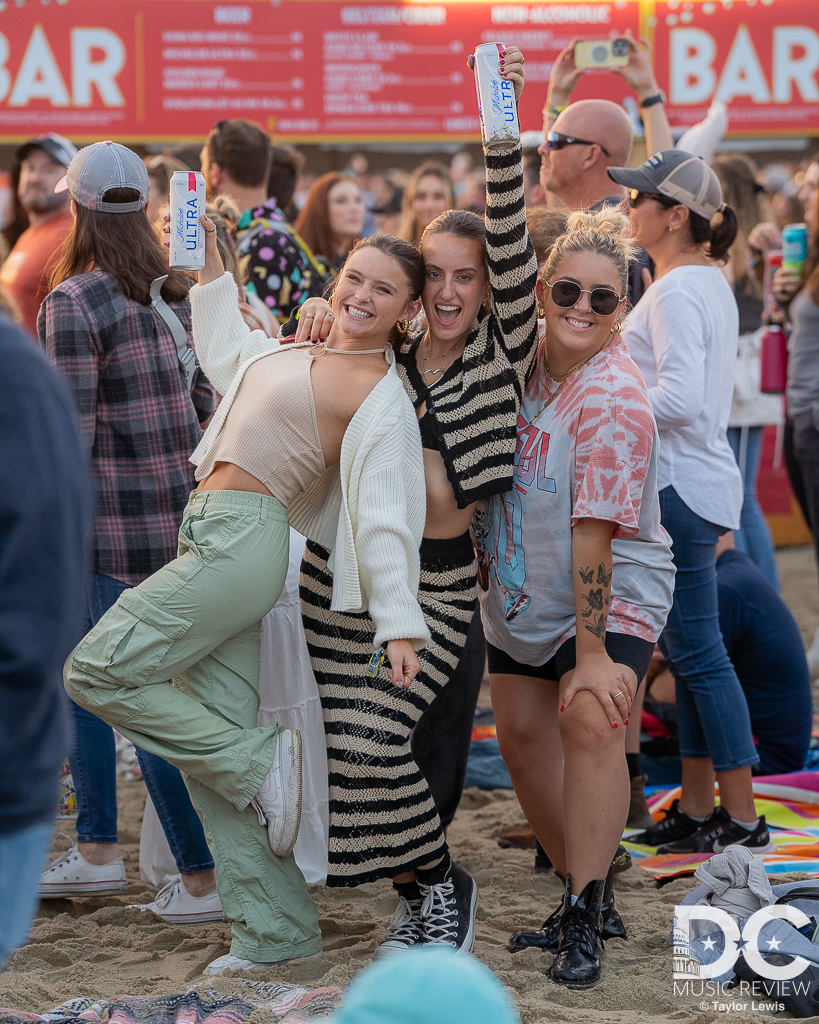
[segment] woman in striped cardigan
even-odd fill
[[[323,706],[329,763],[330,809],[328,886],[352,886],[390,876],[399,896],[399,905],[376,955],[388,955],[418,943],[446,944],[467,952],[472,949],[477,889],[473,879],[449,858],[445,837],[430,789],[410,750],[410,731],[452,678],[464,649],[476,606],[477,567],[469,529],[478,501],[512,486],[518,407],[536,355],[537,331],[535,302],[536,258],[526,230],[521,147],[487,153],[487,221],[464,211],[445,212],[428,226],[420,243],[427,271],[423,299],[428,329],[407,337],[397,352],[399,373],[419,415],[425,461],[428,515],[422,544],[419,600],[433,639],[419,656],[422,668],[410,690],[397,690],[373,661],[373,626],[367,615],[330,611],[332,576],[324,549],[309,542],[302,566],[301,595],[305,632]],[[301,309],[297,340],[320,340],[329,328],[332,317],[323,300],[311,299]],[[519,93],[523,83],[523,54],[510,45],[505,56],[505,72]]]

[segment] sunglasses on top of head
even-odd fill
[[[667,209],[680,204],[676,201],[662,194],[656,193],[643,192],[635,188],[630,188],[628,191],[629,204],[631,208],[636,208],[643,200],[648,199],[656,201],[658,204]]]
[[[601,316],[608,316],[614,313],[624,297],[612,289],[601,286],[593,289],[582,289],[578,283],[567,279],[560,279],[554,283],[544,282],[551,292],[553,303],[562,308],[572,308],[577,304],[584,293],[589,295],[589,305],[594,313]]]
[[[609,151],[601,144],[569,135],[554,131],[549,131],[546,136],[546,145],[549,150],[558,150],[570,145],[597,145],[606,156],[610,156]]]

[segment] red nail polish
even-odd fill
[[[561,705],[560,710],[561,713],[564,709],[565,705]]]
[[[616,721],[614,724],[613,722],[614,728],[618,728],[618,724]]]

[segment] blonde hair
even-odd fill
[[[547,282],[566,258],[586,253],[593,253],[607,257],[617,270],[622,294],[627,293],[629,266],[636,258],[636,247],[630,235],[629,219],[615,207],[607,206],[598,212],[580,211],[570,214],[567,219],[566,230],[555,242],[544,264],[541,276]]]

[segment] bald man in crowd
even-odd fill
[[[630,119],[622,107],[607,100],[581,100],[571,104],[570,96],[583,72],[574,66],[574,41],[561,53],[552,68],[544,111],[544,141],[540,149],[542,162],[540,180],[545,191],[554,196],[569,210],[598,209],[605,205],[618,205],[627,199],[627,190],[613,183],[607,173],[608,167],[627,166],[632,147],[632,131]],[[631,59],[627,67],[615,69],[637,93],[645,128],[647,149],[650,155],[660,150],[674,148],[664,106],[665,98],[657,85],[651,64],[648,43],[627,37]],[[631,267],[628,292],[630,304],[636,304],[650,281],[650,262],[646,252],[639,250],[640,259]]]

